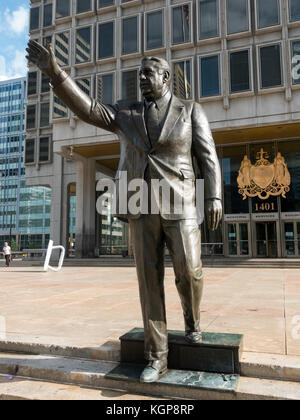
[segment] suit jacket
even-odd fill
[[[145,177],[145,170],[149,179],[165,180],[170,189],[170,211],[166,211],[159,203],[159,211],[163,218],[172,220],[197,218],[195,202],[195,174],[193,164],[193,157],[196,158],[204,183],[204,189],[205,199],[221,199],[221,176],[219,163],[214,142],[206,116],[200,104],[192,100],[183,100],[172,95],[168,112],[159,137],[152,147],[147,132],[144,117],[144,102],[120,101],[113,105],[104,105],[88,97],[69,77],[54,90],[55,94],[80,118],[86,122],[119,135],[121,149],[119,165],[116,177],[117,182],[121,173],[126,170],[128,183],[133,179]],[[140,213],[134,214],[127,213],[119,214],[119,192],[117,187],[116,208],[116,216],[124,219],[140,217]],[[184,207],[179,214],[173,209],[179,194],[180,198],[184,197]],[[128,201],[134,193],[129,191],[128,196]],[[182,187],[185,182],[184,190]]]

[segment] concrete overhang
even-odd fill
[[[224,130],[214,130],[213,135],[216,145],[224,145],[238,143],[242,143],[254,141],[259,141],[300,138],[300,123],[289,123],[287,124],[268,125]],[[120,152],[120,145],[119,141],[112,141],[114,142],[100,143],[95,143],[87,145],[81,145],[65,146],[61,148],[65,151],[64,155],[71,154],[76,158],[91,159],[96,160],[98,164],[109,169],[109,170],[116,171],[118,167]]]

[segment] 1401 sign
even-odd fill
[[[255,203],[255,208],[254,206],[255,211],[267,211],[267,212],[271,211],[275,211],[275,205],[276,204],[272,203],[265,202],[265,203],[258,204],[260,203]]]

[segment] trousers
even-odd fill
[[[174,269],[176,286],[179,294],[183,311],[186,332],[200,331],[200,305],[203,288],[203,279],[201,257],[201,234],[197,221],[193,219],[175,220],[165,220],[159,215],[142,215],[137,219],[129,219],[133,244],[133,248],[137,272],[141,305],[143,318],[145,339],[144,346],[146,360],[159,360],[168,356],[168,341],[165,302],[164,281],[164,251],[166,245],[170,253]]]

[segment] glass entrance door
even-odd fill
[[[275,258],[278,256],[277,247],[277,235],[276,222],[260,222],[256,224],[256,249],[258,257],[264,257]]]
[[[285,250],[285,256],[290,257],[296,256],[300,256],[300,222],[296,222],[291,221],[293,222],[285,222],[284,225]]]
[[[226,232],[228,247],[227,251],[229,256],[249,256],[249,227],[248,223],[228,223],[226,227],[227,232]]]

